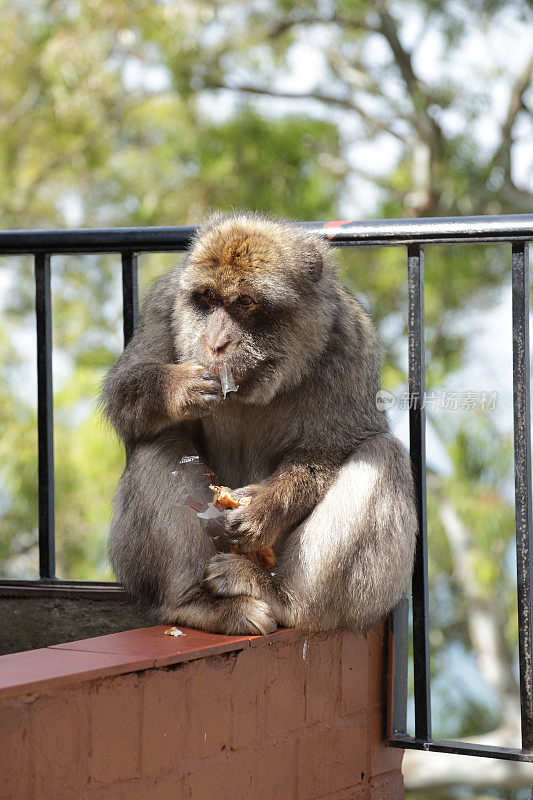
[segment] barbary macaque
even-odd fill
[[[417,528],[414,494],[409,459],[403,447],[390,433],[385,413],[375,405],[379,384],[379,347],[373,323],[336,277],[330,246],[318,235],[298,225],[253,214],[214,217],[198,231],[183,264],[159,278],[148,295],[137,331],[105,379],[102,400],[106,413],[126,445],[127,463],[116,494],[110,538],[111,563],[121,583],[161,621],[227,634],[266,634],[280,626],[299,626],[310,631],[368,628],[390,611],[406,588],[411,574]],[[194,514],[180,514],[176,477],[183,454],[198,451],[220,482],[252,498],[249,504],[223,512],[225,535],[217,546]],[[273,547],[277,563],[274,574],[241,555],[265,547]],[[225,363],[239,388],[223,398],[219,372]]]

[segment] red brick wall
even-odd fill
[[[292,800],[349,800],[402,800],[404,791],[400,769],[402,751],[383,745],[385,673],[384,631],[381,627],[364,637],[342,634],[264,641],[258,637],[247,649],[202,658],[173,666],[97,679],[0,700],[0,797],[4,800],[175,800],[186,797],[195,800]]]

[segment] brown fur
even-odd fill
[[[367,627],[391,610],[406,587],[411,573],[416,533],[416,517],[409,460],[400,444],[389,434],[386,418],[374,403],[379,386],[378,338],[369,317],[337,280],[327,243],[299,226],[254,215],[236,215],[212,220],[200,230],[182,267],[163,275],[149,295],[138,330],[106,378],[103,395],[104,408],[127,445],[128,460],[117,494],[111,533],[111,559],[117,575],[134,594],[155,609],[159,619],[227,633],[266,632],[278,625],[299,625],[312,630]],[[254,497],[250,505],[225,512],[227,539],[246,552],[273,544],[279,563],[274,577],[240,556],[217,551],[196,517],[181,514],[176,500],[180,457],[196,447],[224,485],[243,488]],[[230,366],[240,389],[223,400],[217,371],[222,361]]]

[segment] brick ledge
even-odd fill
[[[31,693],[47,689],[61,687],[105,676],[117,675],[173,665],[222,653],[242,650],[249,647],[267,646],[272,643],[295,641],[303,635],[299,629],[281,629],[269,636],[227,636],[209,633],[179,626],[186,636],[174,637],[164,635],[166,624],[111,634],[38,649],[0,656],[0,698]]]

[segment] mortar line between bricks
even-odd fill
[[[92,737],[91,739],[92,729],[91,700],[91,690],[89,686],[86,692],[81,690],[84,696],[85,712],[87,721],[87,725],[83,726],[84,728],[82,743],[82,752],[84,755],[86,765],[89,765],[89,756],[91,749]],[[87,767],[86,771],[85,780],[88,788],[89,778],[89,771]]]
[[[233,752],[234,750],[234,729],[235,725],[234,702],[234,695],[235,687],[233,687],[230,680],[230,691],[229,695],[230,703],[229,731],[229,741]],[[229,672],[229,677],[231,678],[236,667],[238,658],[237,656],[233,662],[230,667]]]
[[[220,751],[214,754],[202,757],[187,756],[185,760],[187,765],[187,775],[200,769],[206,769],[210,767],[217,767],[227,762],[231,763],[239,761],[243,754],[253,755],[257,750],[252,746],[250,748],[240,749],[236,751],[228,750]],[[178,777],[182,774],[181,767],[179,769],[171,768],[158,772],[157,780],[174,776]],[[113,785],[126,782],[133,779],[117,780]],[[140,776],[144,780],[152,780],[155,778],[148,776]]]
[[[108,792],[109,789],[119,787],[138,784],[144,782],[149,783],[158,782],[163,778],[173,774],[171,773],[165,773],[160,776],[154,777],[135,776],[133,777],[113,779],[104,783],[95,784],[95,783],[87,785],[80,799],[90,798],[96,795],[102,797],[103,792]]]
[[[295,730],[302,734],[302,739],[313,736],[334,731],[344,731],[351,728],[355,724],[360,724],[365,726],[367,716],[365,712],[360,712],[351,716],[332,721],[321,721],[308,726],[303,726]],[[276,740],[281,742],[281,736]]]
[[[146,797],[149,798],[149,790],[168,779],[172,779],[178,773],[164,773],[154,778],[138,777],[119,779],[108,783],[104,785],[88,787],[84,790],[77,800],[89,800],[106,798],[109,793],[109,788],[118,788],[122,787],[126,789],[131,788],[138,789],[147,792]],[[181,800],[181,796],[176,796],[176,800]]]
[[[293,782],[293,787],[294,797],[296,798],[300,797],[300,786],[299,771],[298,766],[300,762],[300,754],[301,740],[299,735],[296,739],[294,750],[294,765],[295,763]]]
[[[294,754],[296,766],[294,771],[295,773],[293,783],[294,797],[299,799],[300,795],[300,777],[298,765],[300,764],[300,760],[302,744],[302,738],[299,734],[296,738]],[[298,735],[300,732],[298,730]]]
[[[369,786],[373,783],[387,782],[398,777],[398,770],[394,769],[391,769],[384,772],[380,772],[370,776],[369,781]]]
[[[139,675],[138,678],[139,682],[138,701],[138,731],[137,754],[137,768],[139,777],[143,778],[143,752],[144,730],[144,707],[145,685],[144,675]]]
[[[342,682],[342,644],[341,635],[336,636],[335,660],[337,675],[336,674],[337,695],[335,705],[335,718],[342,718],[343,689]]]
[[[371,717],[374,712],[367,710],[366,733],[366,762],[365,769],[363,786],[365,786],[367,794],[370,795],[371,762],[372,754],[372,747],[373,745],[370,740],[370,736],[368,734],[369,725],[369,721]],[[368,685],[367,690],[368,692]]]
[[[89,765],[91,762],[93,755],[93,726],[92,703],[97,681],[94,681],[94,684],[87,689],[88,695],[88,714],[87,733],[88,737],[87,752],[87,789],[91,790],[91,777],[89,769]]]
[[[28,790],[30,798],[36,798],[36,752],[33,746],[34,736],[34,724],[31,704],[26,708],[27,720],[27,735],[28,741],[25,743],[29,751],[29,771]]]
[[[85,789],[81,795],[75,800],[94,800],[94,798],[101,800],[105,799],[108,795],[109,788],[118,788],[122,787],[126,789],[131,788],[145,792],[145,797],[150,798],[149,791],[159,784],[172,779],[175,773],[166,773],[154,778],[133,778],[121,779],[102,786],[96,786]],[[181,795],[176,795],[176,800],[181,800]],[[137,792],[136,797],[140,796]]]
[[[302,651],[303,667],[303,682],[304,704],[304,726],[308,716],[308,664],[306,659],[304,656],[306,652],[308,645],[308,639],[306,636],[303,641]]]
[[[261,750],[266,749],[279,744],[289,744],[294,741],[295,736],[297,733],[302,740],[323,733],[336,730],[341,731],[348,729],[354,724],[365,725],[367,716],[364,711],[342,718],[338,718],[332,722],[330,721],[321,721],[307,724],[303,724],[299,727],[281,734],[276,733],[274,734],[265,733],[261,739],[261,746],[257,749]],[[250,744],[250,747],[242,747],[234,750],[233,752],[240,753],[250,752],[256,748],[256,744]]]
[[[193,772],[201,768],[215,767],[227,762],[237,762],[245,755],[251,756],[255,754],[259,755],[264,752],[268,752],[274,746],[288,745],[294,742],[295,734],[299,734],[296,744],[315,735],[329,732],[333,730],[342,730],[349,725],[333,726],[328,723],[321,723],[312,727],[300,728],[283,736],[275,735],[268,735],[263,738],[260,743],[251,743],[249,747],[232,750],[226,750],[202,757],[187,756],[188,773]],[[173,768],[159,772],[159,778],[166,778],[174,775],[179,777],[180,771]],[[122,784],[135,779],[128,778],[114,781],[112,785]],[[142,779],[150,780],[149,776],[140,775]],[[349,721],[354,722],[355,717],[351,717]]]

